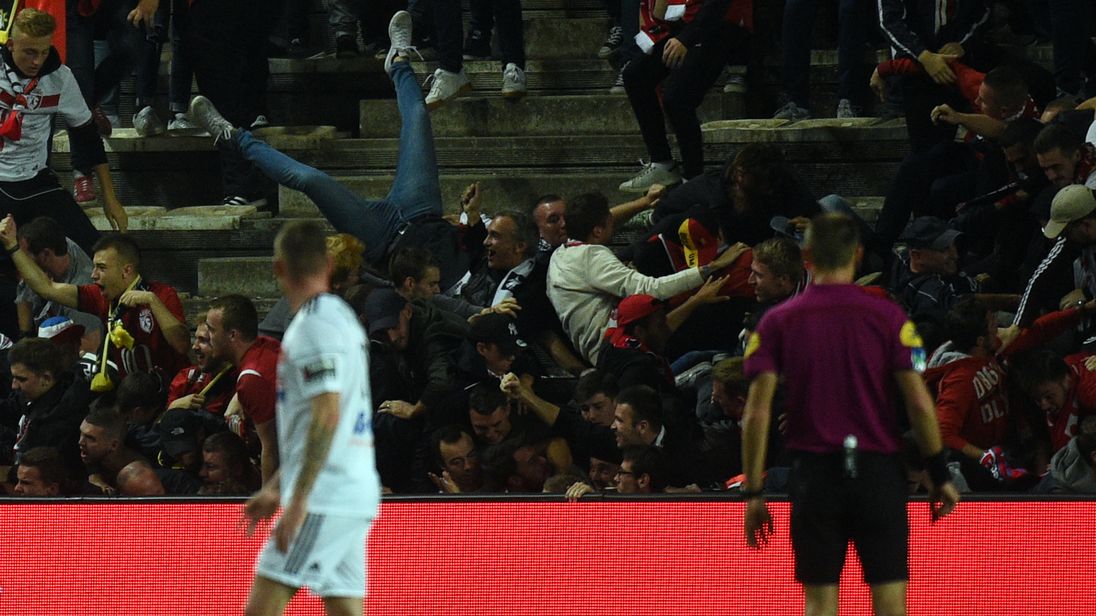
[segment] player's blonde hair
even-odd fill
[[[13,31],[12,36],[43,37],[52,35],[56,28],[56,20],[51,14],[30,8],[25,8],[17,14],[13,24]]]
[[[332,259],[333,268],[330,276],[332,285],[344,282],[351,273],[361,269],[364,264],[364,257],[365,245],[356,237],[346,232],[328,236],[325,240],[327,251]]]

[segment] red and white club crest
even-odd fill
[[[151,333],[153,328],[153,317],[149,308],[144,308],[139,315],[139,323],[142,330],[146,333]]]

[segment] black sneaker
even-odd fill
[[[468,60],[485,60],[490,59],[492,54],[491,47],[490,33],[486,33],[478,30],[470,30],[465,39],[464,44],[463,59]]]
[[[295,38],[290,40],[285,52],[289,58],[300,59],[307,57],[309,55],[307,49],[300,38]]]
[[[222,204],[228,206],[246,206],[265,207],[267,204],[267,199],[263,196],[248,197],[240,195],[230,195],[224,197]]]
[[[357,42],[353,36],[345,34],[339,35],[336,39],[336,57],[341,59],[357,57],[359,53]]]
[[[598,52],[598,58],[606,59],[614,55],[623,45],[623,32],[622,27],[618,26],[611,27],[607,38]]]

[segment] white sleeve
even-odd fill
[[[55,73],[62,78],[59,106],[59,112],[69,127],[80,127],[91,120],[91,113],[85,101],[77,83],[70,69],[62,65]]]
[[[327,319],[311,318],[298,323],[291,345],[283,345],[283,353],[286,353],[291,369],[299,372],[299,382],[302,388],[301,394],[306,398],[312,398],[323,393],[338,392],[345,388],[349,372],[357,365],[349,354],[362,349],[352,349],[347,336],[340,335],[339,328]]]
[[[584,270],[590,273],[589,281],[591,286],[601,291],[620,297],[638,294],[649,294],[662,301],[698,287],[703,283],[703,278],[697,268],[691,268],[662,277],[650,277],[624,265],[608,248],[599,246],[591,248],[587,253],[587,266]]]

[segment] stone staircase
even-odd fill
[[[615,190],[618,184],[635,173],[646,154],[626,97],[607,93],[618,70],[595,55],[609,27],[599,0],[524,0],[529,95],[518,102],[500,98],[501,66],[493,61],[465,62],[473,92],[432,113],[444,204],[453,212],[466,185],[478,180],[485,195],[485,211],[528,207],[539,194],[556,193],[565,196],[598,189],[616,203],[632,198]],[[210,297],[235,291],[256,298],[263,312],[278,294],[269,268],[273,236],[286,218],[321,216],[305,195],[283,188],[271,193],[273,206],[263,211],[207,205],[221,202],[219,170],[211,139],[193,131],[140,140],[131,129],[119,129],[106,145],[119,196],[129,207],[132,234],[144,251],[146,274],[176,286],[186,297],[188,315],[191,319]],[[388,191],[396,163],[399,123],[391,86],[379,60],[368,55],[341,61],[329,56],[306,60],[270,59],[270,118],[279,126],[255,131],[273,146],[332,175],[360,194],[381,197]],[[873,221],[892,173],[908,150],[903,121],[866,118],[847,120],[821,119],[793,122],[741,118],[769,116],[779,89],[778,55],[761,41],[763,51],[751,67],[748,93],[724,93],[721,78],[701,106],[707,164],[716,168],[746,144],[760,142],[778,145],[817,195],[835,192],[849,197],[866,218]],[[836,96],[836,53],[819,49],[812,54],[812,110],[819,115],[831,114]],[[69,176],[68,141],[63,133],[55,137],[53,163],[64,183]],[[122,85],[121,112],[126,124],[132,112],[132,81]],[[326,37],[325,16],[318,10],[311,15],[313,41]],[[437,66],[428,57],[412,64],[422,80]],[[166,112],[166,61],[157,107]],[[107,223],[93,206],[89,210],[100,229]],[[1036,58],[1049,62],[1049,50],[1035,48]],[[874,52],[865,54],[866,63],[879,56]]]

